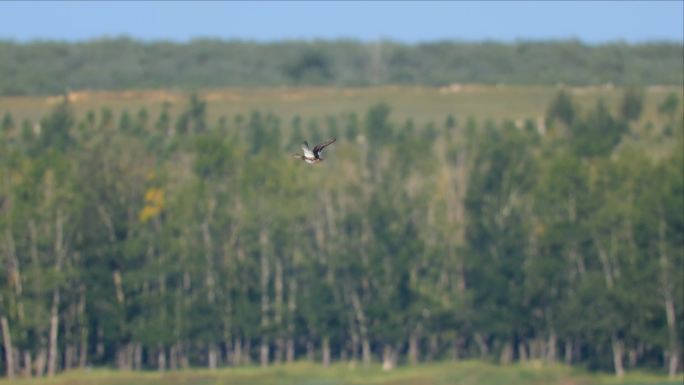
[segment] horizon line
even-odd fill
[[[228,43],[247,43],[263,45],[272,44],[297,43],[330,43],[349,42],[363,44],[370,44],[385,43],[412,46],[440,43],[475,44],[491,44],[514,45],[528,43],[576,43],[587,46],[616,45],[674,44],[684,46],[684,38],[680,40],[668,38],[652,38],[636,41],[619,38],[597,42],[586,41],[578,37],[521,38],[508,39],[486,38],[482,39],[452,38],[440,38],[410,41],[404,41],[400,39],[389,37],[383,37],[371,39],[366,39],[355,37],[300,37],[269,39],[242,37],[198,36],[184,39],[164,38],[147,38],[137,37],[126,34],[103,34],[99,36],[84,38],[74,38],[34,37],[27,39],[21,39],[0,36],[0,43],[8,43],[20,45],[27,45],[45,43],[80,44],[108,41],[127,40],[144,44],[167,43],[183,45],[204,41],[210,41]]]

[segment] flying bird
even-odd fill
[[[320,152],[326,147],[336,141],[335,137],[333,139],[325,143],[317,144],[312,151],[306,141],[303,142],[302,147],[303,155],[299,154],[292,155],[294,157],[303,160],[309,164],[314,164],[319,163],[325,159],[320,157]]]

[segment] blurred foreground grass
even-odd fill
[[[351,367],[347,364],[335,364],[327,369],[317,364],[301,362],[289,365],[273,366],[264,369],[257,367],[227,368],[214,371],[202,369],[194,369],[172,372],[123,372],[105,369],[96,369],[84,371],[72,371],[61,374],[51,379],[19,379],[12,381],[6,379],[0,380],[0,384],[49,385],[232,385],[400,385],[509,385],[527,384],[548,385],[587,385],[594,384],[651,385],[682,384],[684,380],[681,376],[675,380],[669,380],[666,376],[650,374],[642,372],[629,372],[624,379],[619,380],[609,373],[591,374],[579,369],[559,365],[545,366],[532,364],[521,364],[506,366],[499,366],[477,361],[465,361],[454,364],[450,363],[427,364],[416,367],[402,367],[390,372],[384,372],[376,365],[366,368],[360,366]]]

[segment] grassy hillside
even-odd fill
[[[346,364],[337,364],[329,368],[307,363],[284,366],[274,366],[264,369],[254,367],[223,369],[211,372],[206,370],[188,370],[177,372],[117,372],[108,370],[74,371],[62,374],[52,379],[19,380],[15,381],[1,380],[0,384],[44,385],[154,385],[158,384],[173,385],[272,385],[359,385],[363,384],[386,385],[498,385],[502,384],[513,385],[523,384],[530,385],[585,385],[594,384],[651,385],[681,384],[682,379],[669,380],[665,377],[642,373],[630,373],[621,382],[608,374],[590,374],[563,366],[544,367],[532,364],[506,366],[502,367],[475,361],[469,361],[456,364],[448,363],[425,365],[413,368],[405,367],[389,372],[384,372],[377,366],[369,368],[351,367]]]
[[[511,86],[453,85],[448,87],[400,87],[396,86],[361,88],[314,87],[294,88],[262,88],[258,89],[230,88],[203,90],[197,93],[207,101],[208,118],[210,122],[222,116],[231,118],[237,114],[246,114],[255,109],[275,114],[284,119],[290,119],[296,115],[305,118],[323,119],[327,116],[351,113],[363,114],[371,104],[383,101],[391,105],[393,118],[402,121],[409,118],[420,124],[432,121],[440,124],[448,113],[463,121],[471,116],[479,120],[526,119],[536,120],[544,116],[547,107],[559,88],[555,86]],[[141,90],[116,92],[94,91],[75,92],[70,94],[70,100],[77,116],[82,116],[90,110],[99,113],[102,107],[107,106],[117,116],[124,110],[134,113],[144,107],[152,118],[156,118],[164,105],[168,104],[171,114],[175,115],[187,106],[188,92],[176,90],[159,91]],[[46,114],[60,98],[55,96],[47,97],[32,96],[24,97],[14,97],[0,96],[0,114],[10,111],[17,122],[27,119],[35,121]],[[573,87],[569,89],[582,109],[592,107],[600,97],[612,108],[616,109],[624,91],[621,87]],[[657,86],[645,88],[645,109],[642,117],[644,121],[654,120],[657,115],[657,107],[669,93],[676,92],[682,100],[682,88]]]

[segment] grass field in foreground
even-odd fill
[[[681,384],[684,380],[681,376],[675,380],[668,380],[667,377],[639,372],[628,373],[624,379],[620,380],[609,374],[590,374],[580,370],[560,365],[546,366],[531,364],[521,364],[506,366],[499,366],[476,361],[467,361],[456,363],[427,364],[414,367],[402,367],[390,372],[383,372],[378,365],[367,368],[358,366],[353,368],[346,364],[337,364],[325,369],[321,365],[302,362],[290,365],[274,366],[262,369],[257,367],[227,368],[211,371],[203,369],[195,369],[173,372],[120,372],[103,369],[96,369],[85,371],[73,371],[61,374],[51,379],[19,379],[14,381],[0,380],[0,384],[49,385],[229,385],[422,385],[518,385],[526,384],[539,385],[588,385],[593,384],[652,385]]]

